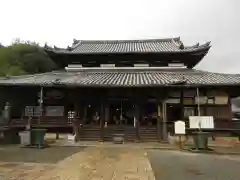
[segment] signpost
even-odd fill
[[[179,147],[181,150],[183,146],[182,143],[182,136],[186,134],[185,123],[184,121],[179,120],[174,123],[174,128],[175,134],[179,136]]]

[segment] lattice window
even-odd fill
[[[41,115],[41,110],[40,106],[26,106],[25,109],[24,115],[30,117],[40,117]]]
[[[25,109],[24,115],[29,117],[33,117],[34,113],[34,111],[33,106],[26,106]]]
[[[74,117],[75,119],[76,113],[75,111],[74,111],[69,111],[68,114],[68,124],[72,124]]]

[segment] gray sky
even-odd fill
[[[60,47],[65,47],[71,44],[73,38],[84,40],[89,39],[136,39],[155,38],[180,37],[186,45],[191,45],[198,42],[203,43],[207,41],[212,41],[212,47],[209,53],[201,63],[196,68],[215,72],[240,73],[240,56],[238,52],[240,37],[239,35],[240,31],[240,0],[37,0],[0,0],[1,25],[0,30],[0,42],[6,45],[12,42],[13,39],[18,38],[25,40],[34,40],[41,43],[47,42],[52,45],[54,44]]]

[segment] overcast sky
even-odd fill
[[[204,59],[196,68],[199,69],[217,72],[236,73],[240,73],[240,53],[239,55],[240,41],[240,0],[37,0],[0,0],[0,11],[1,15],[0,30],[0,42],[6,45],[12,42],[13,39],[18,38],[25,40],[33,40],[42,44],[46,42],[52,45],[54,44],[60,47],[65,47],[71,44],[73,38],[84,40],[89,39],[93,40],[98,39],[136,39],[176,37],[180,36],[183,42],[189,46],[198,42],[203,43],[210,40],[212,43],[212,47],[209,53]]]

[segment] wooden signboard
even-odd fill
[[[189,119],[189,125],[190,129],[200,129],[198,128],[205,129],[214,129],[214,120],[212,116],[190,116]]]
[[[179,135],[183,135],[186,134],[185,126],[185,122],[180,120],[178,122],[177,120],[174,124],[174,128],[175,134]]]

